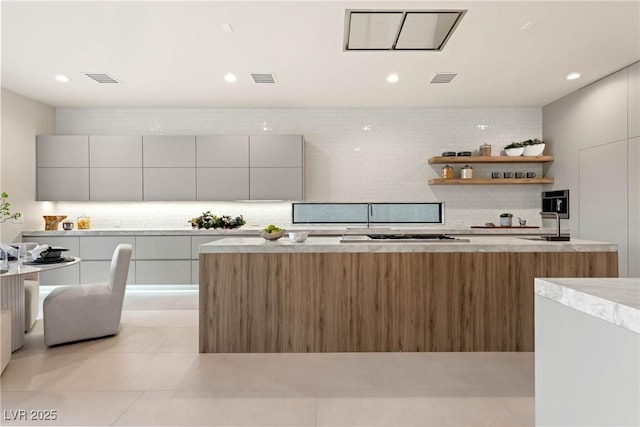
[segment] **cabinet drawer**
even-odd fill
[[[110,261],[118,244],[129,244],[133,247],[132,259],[135,259],[135,238],[133,237],[122,236],[112,237],[97,237],[90,236],[80,238],[80,256],[84,262],[86,260],[106,260]]]
[[[191,236],[138,236],[136,239],[136,260],[164,260],[191,259]]]
[[[137,260],[135,268],[136,278],[136,284],[191,284],[191,260],[141,261]]]
[[[83,259],[80,264],[80,284],[107,283],[109,279],[111,261],[86,261]],[[131,284],[135,283],[135,263],[132,261],[129,268],[127,279],[127,284]]]

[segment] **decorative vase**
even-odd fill
[[[543,153],[545,148],[545,144],[536,144],[534,145],[528,145],[524,147],[523,155],[526,156],[535,156],[533,157],[541,156]]]
[[[45,230],[57,230],[60,222],[67,218],[67,216],[65,215],[61,215],[57,216],[53,215],[45,215],[47,216],[43,216],[45,223]]]

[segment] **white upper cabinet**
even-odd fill
[[[142,167],[142,136],[92,136],[89,137],[89,156],[90,160],[89,167],[104,167],[125,168]]]
[[[147,201],[191,201],[196,200],[196,168],[143,168],[143,198]]]
[[[197,167],[218,168],[249,168],[249,136],[233,136],[215,135],[213,136],[196,136]]]
[[[640,62],[635,64],[628,69],[628,138],[640,136]]]
[[[55,136],[46,135],[44,136],[37,136],[37,167],[59,167],[63,168],[80,167],[89,167],[89,137],[86,135],[53,135]]]
[[[196,196],[197,200],[222,201],[245,200],[249,200],[249,168],[197,168],[197,187]]]
[[[89,168],[73,167],[66,168],[60,167],[39,167],[37,170],[37,195],[36,200],[41,201],[89,201]]]
[[[160,136],[143,136],[143,167],[169,167],[184,168],[196,166],[196,159],[195,136],[184,136],[162,135]]]
[[[303,137],[300,135],[263,135],[259,136],[250,136],[250,167],[288,167],[301,168],[303,164]]]
[[[90,168],[90,180],[89,199],[93,201],[139,201],[143,200],[143,168],[120,168],[110,167],[108,168]]]
[[[584,149],[627,139],[627,89],[628,85],[627,70],[623,70],[580,90],[579,121],[581,125],[579,130],[580,148]]]
[[[303,200],[303,183],[302,168],[250,168],[250,200]]]

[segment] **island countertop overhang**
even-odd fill
[[[304,243],[294,243],[285,237],[275,242],[268,242],[261,238],[250,237],[236,238],[231,237],[200,245],[199,254],[216,253],[330,253],[334,252],[355,253],[439,252],[617,252],[617,244],[576,239],[568,242],[551,242],[524,237],[498,236],[466,236],[465,241],[429,242],[376,242],[341,243],[339,237],[309,237]]]

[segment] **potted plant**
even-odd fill
[[[7,202],[8,194],[3,191],[0,195],[0,223],[3,223],[8,220],[11,219],[15,220],[21,217],[21,213],[17,212],[11,214],[10,208],[10,204],[11,203]]]
[[[516,142],[514,142],[504,147],[505,152],[507,156],[520,156],[522,155],[524,151],[524,147],[522,143]]]
[[[513,215],[510,213],[503,213],[501,214],[500,215],[500,226],[505,227],[510,227],[512,224],[512,219]]]
[[[523,155],[526,156],[540,156],[544,152],[545,146],[545,142],[539,139],[535,138],[534,139],[530,139],[522,142],[523,150],[524,148]]]
[[[229,229],[238,228],[246,223],[242,215],[232,218],[228,215],[223,215],[219,217],[217,215],[213,215],[209,210],[200,216],[189,220],[188,222],[195,228],[202,229],[218,228]]]

